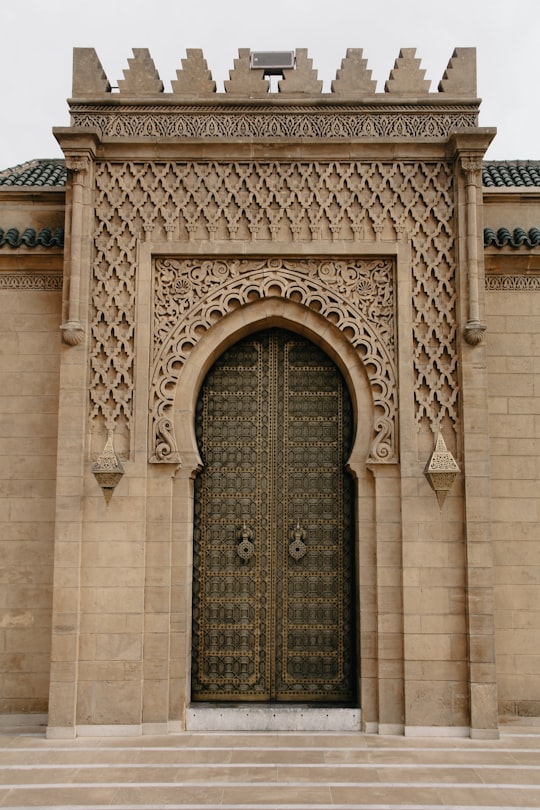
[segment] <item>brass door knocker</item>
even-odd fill
[[[245,520],[241,529],[237,532],[237,536],[240,542],[238,543],[237,550],[238,556],[246,563],[253,555],[255,551],[255,547],[253,542],[254,536],[254,532],[252,528],[247,526]]]
[[[291,539],[291,543],[289,545],[289,553],[292,558],[296,560],[299,560],[304,557],[307,552],[307,547],[304,541],[306,538],[306,532],[304,528],[300,526],[299,521],[291,531],[290,535]]]

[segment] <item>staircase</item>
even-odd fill
[[[218,808],[253,810],[284,808],[291,810],[374,810],[425,808],[485,808],[540,807],[540,727],[510,727],[498,741],[475,741],[464,739],[386,737],[355,732],[193,732],[159,737],[115,738],[80,738],[71,741],[46,739],[41,730],[0,734],[0,808],[71,808],[129,810],[201,809]]]

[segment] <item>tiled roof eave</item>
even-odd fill
[[[0,171],[0,189],[10,188],[21,189],[56,189],[65,187],[66,183],[67,172],[64,159],[59,158],[55,159],[35,159],[13,167]]]
[[[483,165],[482,176],[484,188],[489,190],[502,189],[519,189],[540,188],[540,161],[529,160],[495,161],[484,160]]]
[[[488,227],[484,229],[484,248],[497,248],[495,249],[510,248],[513,252],[517,249],[522,249],[531,250],[540,248],[540,228],[532,227],[527,230],[518,227],[511,230],[503,227],[496,230]]]
[[[56,248],[63,250],[64,242],[64,228],[59,228],[53,229],[45,227],[38,232],[32,228],[26,228],[22,232],[16,228],[10,228],[6,230],[0,229],[0,249],[6,248],[19,250],[26,248],[32,249],[39,248],[49,249]]]

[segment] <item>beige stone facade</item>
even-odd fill
[[[47,712],[50,736],[69,737],[113,726],[117,732],[184,730],[191,700],[194,513],[199,509],[196,481],[204,465],[195,425],[200,386],[225,350],[266,329],[286,329],[322,349],[344,378],[352,400],[354,437],[347,465],[354,482],[354,658],[359,730],[384,733],[496,736],[500,714],[540,714],[540,545],[537,498],[540,400],[540,180],[534,164],[492,166],[497,180],[490,182],[483,156],[496,131],[478,127],[474,49],[456,49],[436,93],[431,91],[413,49],[402,50],[383,92],[378,95],[360,50],[350,49],[326,95],[305,50],[297,49],[295,67],[283,69],[278,93],[242,49],[222,93],[218,93],[201,51],[190,50],[167,94],[146,49],[136,50],[114,94],[93,49],[75,49],[71,127],[54,130],[65,155],[66,188],[58,178],[45,188],[39,163],[16,184],[17,171],[0,173],[1,501],[3,572],[0,630],[2,713]],[[52,235],[64,226],[63,248]]]

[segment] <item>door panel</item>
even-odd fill
[[[196,700],[353,702],[355,698],[354,569],[352,541],[352,486],[344,467],[352,437],[351,405],[341,373],[324,353],[308,341],[284,330],[269,330],[244,340],[225,352],[207,376],[198,401],[196,429],[204,466],[195,484],[192,698]]]

